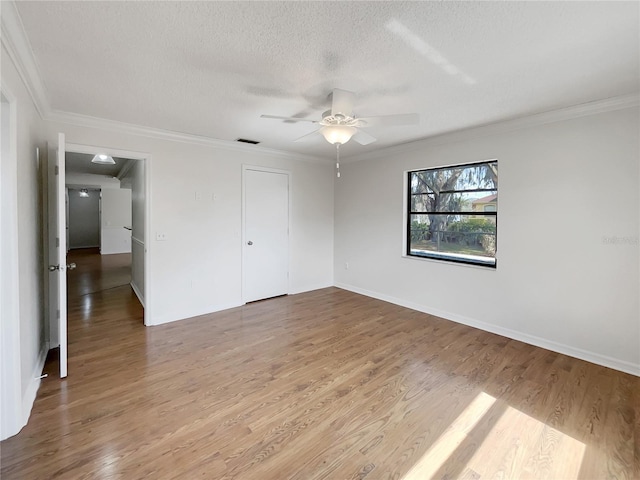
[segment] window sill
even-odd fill
[[[445,263],[450,265],[454,265],[466,267],[478,268],[487,271],[495,271],[497,268],[497,257],[493,263],[482,263],[477,261],[469,260],[462,258],[458,259],[443,255],[440,259],[435,255],[426,256],[418,255],[409,255],[403,252],[402,257],[408,259],[423,261],[435,262],[441,264]]]

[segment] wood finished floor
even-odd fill
[[[127,284],[126,256],[101,257],[83,251],[72,258],[79,266],[69,288],[69,377],[63,381],[55,378],[56,362],[49,363],[28,425],[16,436],[0,443],[1,479],[85,478],[110,479],[365,479],[624,479],[639,478],[640,386],[639,378],[335,288],[278,298],[162,326],[144,328],[141,307]]]

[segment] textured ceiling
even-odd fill
[[[633,2],[150,2],[20,2],[16,4],[53,109],[230,141],[240,137],[258,140],[266,147],[331,157],[334,149],[320,137],[296,144],[291,141],[314,129],[314,124],[295,124],[258,118],[262,113],[320,119],[332,87],[357,92],[356,114],[362,116],[417,112],[422,120],[418,126],[367,129],[379,141],[366,147],[350,142],[340,150],[347,156],[450,131],[639,91],[639,3]]]

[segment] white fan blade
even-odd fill
[[[358,130],[352,137],[353,140],[361,145],[367,145],[376,141],[377,140],[376,138],[361,130]]]
[[[300,118],[288,117],[269,115],[261,115],[260,118],[276,119],[283,120],[291,122],[301,122],[318,123],[318,121],[307,119]]]
[[[400,114],[368,117],[358,118],[359,123],[358,126],[361,127],[384,126],[391,126],[414,125],[419,124],[419,115],[415,113],[410,114]]]
[[[352,116],[355,97],[355,93],[344,90],[338,89],[333,89],[332,94],[332,104],[331,113],[334,117],[337,114],[341,114],[345,116]]]
[[[311,138],[316,135],[319,131],[320,130],[315,130],[298,138],[294,140],[294,142],[298,142],[307,140]]]

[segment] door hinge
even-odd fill
[[[57,164],[55,167],[55,175],[59,175],[59,167]]]
[[[61,310],[57,309],[56,316],[57,319],[60,319],[60,311]]]
[[[59,247],[60,245],[60,241],[59,237],[56,237],[56,247]]]

